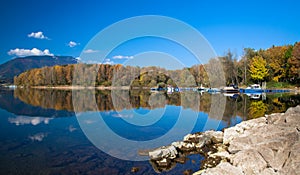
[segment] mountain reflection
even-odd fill
[[[62,110],[57,110],[53,108],[46,108],[42,106],[38,105],[41,103],[35,103],[35,105],[32,104],[22,100],[14,95],[16,93],[12,90],[2,89],[0,89],[0,108],[12,113],[18,116],[40,117],[45,117],[49,118],[58,117],[63,117],[74,116],[74,112],[70,111]],[[55,101],[51,101],[51,99],[47,99],[48,102],[55,103]],[[23,94],[24,93],[23,91],[19,93],[22,93],[25,97],[26,95],[27,94]],[[49,98],[44,96],[43,99]],[[28,100],[31,101],[33,100]]]
[[[177,92],[169,94],[162,92],[151,93],[150,91],[128,90],[76,90],[75,93],[70,90],[42,89],[18,88],[13,91],[5,90],[0,90],[0,107],[19,116],[52,117],[74,116],[74,108],[72,99],[76,99],[76,112],[97,111],[120,111],[126,109],[136,109],[141,108],[148,109],[163,108],[167,105],[181,106],[185,109],[191,109],[194,111],[209,113],[209,117],[220,120],[229,121],[232,117],[239,116],[244,120],[261,116],[265,114],[276,112],[283,112],[289,107],[299,104],[300,98],[300,94],[268,94],[265,99],[252,99],[245,95],[238,95],[234,97],[221,94],[210,94],[191,91],[181,92]],[[89,99],[93,96],[94,100]]]

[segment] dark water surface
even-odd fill
[[[164,138],[160,141],[141,147],[145,149],[151,149],[156,147],[170,144],[174,141],[181,140],[183,136],[189,133],[203,131],[211,129],[218,130],[234,125],[244,120],[258,117],[267,113],[284,112],[288,107],[295,106],[300,103],[300,95],[292,94],[272,94],[253,96],[241,95],[229,96],[222,94],[202,94],[198,92],[164,93],[151,93],[147,91],[130,91],[126,90],[104,91],[93,91],[83,90],[74,92],[67,90],[49,90],[17,89],[13,90],[1,89],[0,94],[0,174],[157,174],[158,170],[153,169],[146,157],[140,156],[142,161],[123,160],[124,156],[132,156],[134,160],[138,158],[139,143]],[[170,167],[162,174],[182,174],[186,172],[193,172],[198,170],[201,164],[202,157],[198,155],[191,155],[185,163]],[[126,145],[111,139],[112,135],[106,134],[104,126],[99,128],[103,123],[118,137],[137,144],[130,148]],[[95,135],[88,135],[89,130],[94,131]],[[132,172],[134,166],[137,172]],[[93,101],[88,97],[93,96]],[[93,140],[93,136],[99,139]]]

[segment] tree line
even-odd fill
[[[270,48],[266,49],[255,50],[251,48],[245,48],[243,56],[239,59],[229,50],[224,56],[211,59],[207,64],[195,65],[189,68],[184,68],[180,70],[167,70],[163,68],[153,66],[140,68],[141,67],[124,66],[119,64],[115,65],[101,64],[80,64],[46,67],[36,69],[32,69],[14,77],[14,84],[24,86],[52,86],[69,85],[92,86],[128,86],[141,88],[146,87],[165,87],[168,85],[184,87],[193,87],[203,85],[208,87],[213,83],[219,86],[233,84],[246,85],[254,83],[259,83],[263,81],[270,82],[284,82],[296,85],[300,84],[300,43],[295,43],[294,45],[274,46]],[[221,64],[224,74],[218,74],[214,66],[217,62]],[[224,76],[224,82],[218,82],[218,78]]]

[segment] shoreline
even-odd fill
[[[64,85],[60,86],[22,86],[19,87],[17,86],[13,88],[24,88],[43,89],[48,89],[67,90],[80,90],[87,89],[92,90],[90,89],[103,90],[127,90],[131,89],[136,90],[149,90],[152,88],[150,87],[139,87],[121,86],[77,86],[67,85]],[[275,88],[268,88],[271,90],[275,90],[273,89],[280,90],[289,90],[289,94],[290,93],[300,94],[300,89],[299,87],[291,88],[277,88],[273,87]],[[1,87],[8,87],[9,89],[9,86],[3,86]],[[14,86],[15,85],[10,85],[10,86]]]
[[[171,170],[178,163],[184,164],[188,156],[192,154],[200,154],[205,158],[201,162],[200,170],[193,173],[194,175],[223,174],[235,175],[262,174],[272,174],[276,175],[287,174],[300,174],[300,168],[300,104],[296,107],[291,107],[284,113],[275,113],[258,118],[244,121],[232,127],[227,128],[222,131],[207,131],[199,133],[189,134],[184,137],[182,141],[173,142],[171,145],[159,147],[148,152],[150,158],[150,162],[154,169],[158,173]]]
[[[110,86],[98,86],[92,87],[94,86],[32,86],[27,88],[40,89],[49,89],[66,90],[82,90],[86,89],[91,90],[91,89],[104,90],[112,90],[116,89],[121,90],[128,90],[131,88],[128,86],[122,86],[118,87]]]

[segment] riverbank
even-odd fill
[[[277,113],[254,119],[242,122],[234,127],[228,128],[223,131],[208,131],[201,133],[190,134],[184,137],[183,141],[177,141],[168,146],[158,148],[149,152],[150,161],[154,169],[158,172],[164,171],[174,167],[174,163],[183,163],[187,156],[191,154],[200,154],[204,157],[199,171],[194,173],[194,175],[223,174],[241,175],[260,174],[272,174],[276,175],[287,174],[300,174],[300,104],[296,107],[290,108],[284,113]]]
[[[138,90],[149,90],[152,88],[148,87],[139,87],[121,86],[74,86],[66,85],[62,85],[60,86],[28,86],[28,88],[39,89],[47,89],[66,90],[80,90],[87,89],[106,90],[127,90],[131,89]],[[294,87],[296,88],[277,88],[277,90],[287,90],[291,93],[300,94],[300,88],[298,87]],[[16,88],[18,87],[13,85],[0,85],[0,87],[12,87]],[[19,87],[23,88],[23,86],[18,86]],[[275,88],[271,88],[270,90],[274,89]]]
[[[33,86],[29,88],[40,89],[49,89],[66,90],[79,90],[88,89],[105,90],[115,90],[113,89],[127,90],[131,88],[128,86],[121,86],[117,87],[111,86],[95,86],[97,87],[89,86]]]

